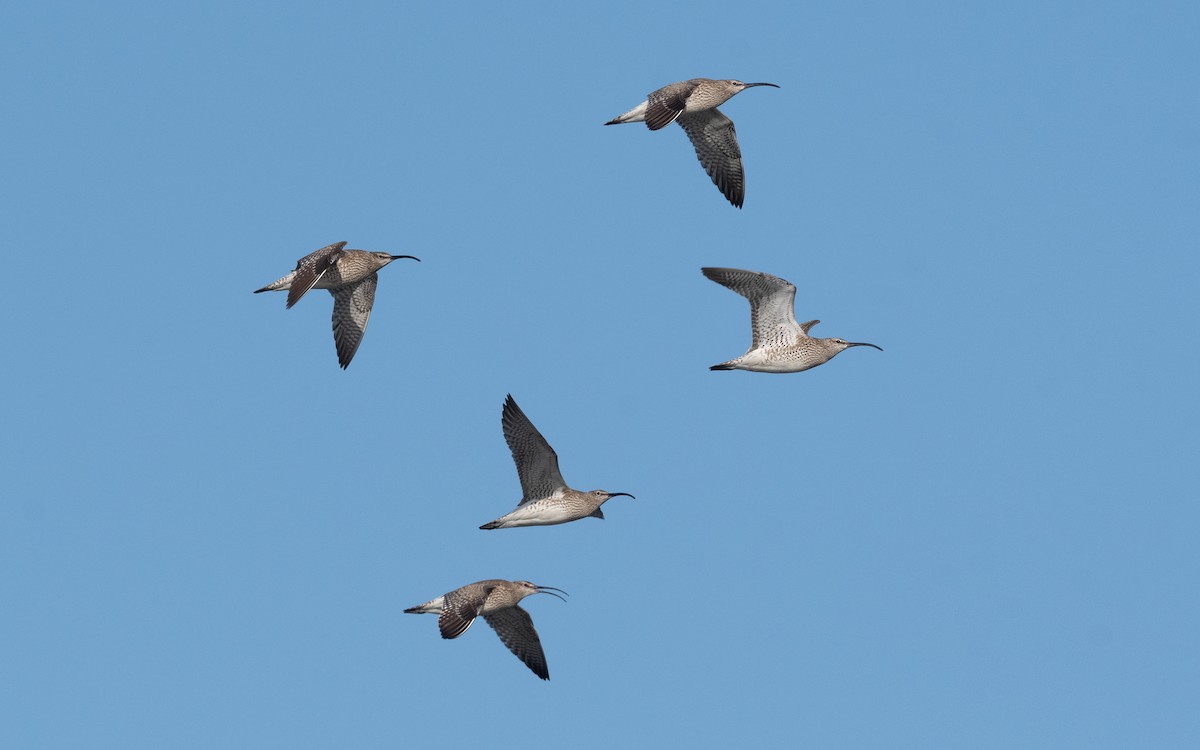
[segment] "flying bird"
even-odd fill
[[[746,83],[736,80],[717,80],[705,78],[694,79],[670,84],[650,93],[645,102],[606,123],[610,125],[644,121],[650,130],[658,130],[675,121],[685,130],[695,149],[698,159],[714,183],[734,207],[742,208],[744,197],[745,181],[742,160],[733,122],[716,108],[745,89],[760,86],[779,87],[772,83]]]
[[[343,241],[326,246],[300,259],[292,272],[254,292],[288,290],[286,309],[291,309],[311,288],[327,289],[334,298],[332,325],[339,365],[344,369],[350,364],[363,338],[372,309],[377,283],[377,271],[394,260],[404,258],[418,260],[415,256],[399,255],[345,248],[347,243]]]
[[[495,631],[505,646],[539,677],[544,680],[549,680],[548,667],[539,637],[527,612],[518,605],[521,600],[533,594],[544,593],[563,599],[561,589],[547,586],[539,586],[524,580],[513,581],[490,579],[466,585],[423,604],[403,610],[407,613],[430,613],[439,615],[438,626],[443,639],[453,639],[463,634],[478,616],[482,616]]]
[[[516,466],[524,495],[515,510],[479,528],[486,530],[524,526],[561,524],[587,517],[604,518],[600,506],[614,496],[633,496],[628,493],[597,490],[586,492],[575,490],[567,486],[560,472],[556,453],[546,440],[516,403],[512,396],[507,395],[502,412],[502,429]]]
[[[883,350],[874,344],[850,342],[837,338],[812,338],[808,333],[820,320],[797,323],[794,314],[795,286],[784,279],[764,273],[739,269],[706,267],[701,269],[706,277],[747,298],[751,307],[752,344],[744,355],[710,367],[711,371],[740,369],[759,372],[780,373],[800,372],[823,364],[849,347],[867,346]]]

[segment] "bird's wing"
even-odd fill
[[[439,631],[444,639],[456,638],[465,632],[475,620],[495,585],[482,584],[474,584],[456,590],[445,595],[442,610],[438,622]]]
[[[650,93],[647,98],[647,108],[645,116],[645,122],[650,130],[658,130],[675,121],[685,109],[687,99],[697,85],[691,82],[680,82],[671,84]]]
[[[365,333],[371,312],[377,284],[377,275],[373,273],[356,284],[329,290],[334,299],[332,322],[333,331],[339,364],[344,369],[348,367],[358,348]]]
[[[784,339],[789,341],[796,336],[807,336],[806,329],[798,325],[794,316],[794,300],[796,287],[784,279],[765,273],[729,268],[702,268],[702,273],[708,278],[747,298],[750,302],[752,321],[752,349],[756,349],[765,341]],[[805,323],[810,328],[816,321]]]
[[[347,243],[343,241],[326,246],[300,259],[297,263],[293,280],[289,289],[286,308],[290,309],[296,303],[318,282],[335,262],[340,253]]]
[[[505,646],[539,677],[544,680],[549,680],[548,669],[543,649],[529,614],[518,605],[482,615],[495,631]]]
[[[685,130],[695,149],[698,159],[714,183],[734,207],[742,208],[745,182],[742,162],[733,122],[718,110],[716,108],[683,114],[676,122]]]
[[[566,486],[560,471],[556,453],[546,440],[516,403],[512,396],[507,395],[502,412],[502,429],[517,469],[523,493],[523,497],[518,507],[550,496]]]

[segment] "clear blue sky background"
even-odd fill
[[[0,746],[15,748],[387,748],[435,745],[509,747],[1194,748],[1200,745],[1197,281],[1200,277],[1200,13],[1194,3],[857,3],[514,3],[10,3],[0,13],[1,187],[8,266],[0,503]],[[797,283],[797,317],[823,319],[817,333],[880,344],[795,376],[707,371],[749,344],[748,305],[698,272],[704,264],[765,270]],[[773,82],[723,106],[738,125],[748,181],[745,210],[731,209],[702,172],[682,131],[600,126],[661,85],[699,75]],[[251,295],[313,249],[343,239],[355,247],[421,256],[383,269],[370,331],[348,372],[337,368],[324,291],[285,312],[283,295]],[[512,509],[521,494],[498,419],[510,391],[556,448],[571,485],[635,493],[606,505],[607,520],[485,533],[476,527]],[[434,618],[401,611],[472,580],[517,577],[567,589],[569,603],[539,596],[527,602],[548,654],[552,681],[536,680],[481,622],[458,641],[441,641]]]

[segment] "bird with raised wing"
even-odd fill
[[[847,348],[867,345],[882,351],[881,347],[873,344],[847,341],[837,338],[814,338],[808,335],[810,330],[819,320],[797,323],[794,314],[795,286],[784,279],[764,273],[739,269],[706,267],[701,269],[706,277],[747,298],[751,306],[752,344],[745,354],[732,360],[712,366],[710,370],[728,370],[739,369],[759,372],[780,373],[800,372],[825,363]]]
[[[524,526],[561,524],[587,517],[605,518],[600,506],[613,497],[620,496],[635,497],[628,493],[597,490],[586,492],[575,490],[567,486],[561,474],[556,453],[516,403],[512,396],[507,395],[502,412],[502,429],[516,466],[524,495],[515,510],[479,528],[486,530]]]

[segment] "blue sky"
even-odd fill
[[[0,504],[0,746],[44,748],[405,747],[446,741],[494,746],[932,748],[1196,747],[1200,742],[1197,464],[1200,92],[1197,7],[1189,3],[961,3],[423,4],[117,4],[29,3],[0,10],[0,87],[6,106],[0,173],[10,271],[1,436],[6,498]],[[706,264],[765,270],[797,284],[797,318],[824,320],[815,333],[877,343],[795,376],[707,371],[749,344],[746,302],[699,274]],[[745,210],[733,210],[706,178],[679,128],[601,127],[660,85],[699,76],[773,82],[722,107],[737,124],[748,177]],[[335,242],[423,258],[383,269],[370,330],[348,371],[337,368],[324,291],[285,311],[283,295],[251,295],[313,249]],[[488,533],[476,527],[512,509],[521,494],[498,420],[510,392],[556,449],[571,485],[635,493],[606,505],[607,520]],[[439,639],[434,618],[401,611],[468,582],[491,577],[533,580],[571,593],[528,600],[553,679],[536,680],[481,623],[455,642]]]

